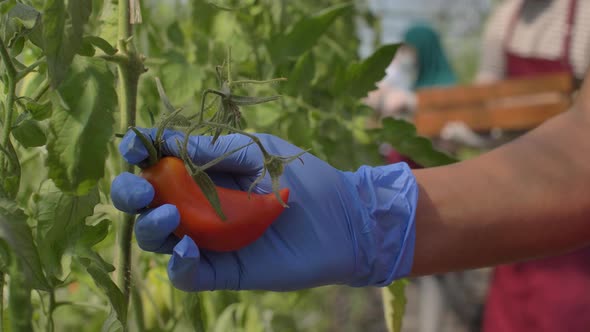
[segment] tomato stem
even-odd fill
[[[169,124],[179,116],[182,110],[183,109],[178,109],[165,118],[162,122],[158,127],[158,129],[156,133],[155,142],[155,148],[157,153],[156,156],[158,160],[161,156],[163,137],[165,130]]]
[[[147,137],[135,127],[130,127],[130,128],[136,135],[148,151],[148,156],[149,154],[147,165],[143,165],[142,169],[143,168],[149,167],[157,163],[159,159],[159,155],[156,148],[155,148],[153,143]]]
[[[262,143],[261,142],[258,137],[250,133],[244,131],[222,123],[204,122],[205,125],[215,128],[227,130],[227,131],[237,133],[246,136],[250,138],[257,144],[265,158],[270,155],[266,150]]]
[[[252,141],[247,144],[243,145],[228,152],[219,157],[216,158],[205,164],[201,166],[200,165],[200,169],[204,171],[217,164],[226,158],[235,153],[255,143],[256,142]]]
[[[254,139],[252,141],[248,143],[238,147],[210,161],[203,165],[200,165],[199,168],[202,172],[213,166],[217,164],[231,155],[255,143]],[[182,147],[179,146],[179,150],[184,152],[188,154],[188,144],[190,136],[194,130],[204,126],[204,124],[196,124],[189,128],[186,134]]]
[[[238,85],[253,84],[259,85],[276,83],[279,82],[283,81],[287,81],[287,78],[284,78],[280,77],[282,78],[277,78],[266,80],[242,80],[234,81],[232,82],[232,86]]]
[[[232,63],[231,52],[231,46],[228,46],[227,53],[227,84],[230,88],[232,84],[231,61]]]
[[[203,122],[204,114],[206,110],[205,104],[206,102],[206,98],[208,94],[215,94],[225,99],[226,95],[219,91],[212,89],[207,89],[202,92],[201,105],[200,111],[199,114],[200,117],[199,122]]]

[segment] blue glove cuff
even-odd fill
[[[350,285],[354,287],[373,286],[386,286],[395,280],[409,275],[413,264],[415,241],[415,216],[418,197],[418,186],[412,171],[406,163],[398,163],[390,165],[375,167],[362,166],[354,173],[347,173],[356,188],[361,205],[360,212],[362,220],[354,221],[355,234],[357,246],[355,276]]]

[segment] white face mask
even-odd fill
[[[394,88],[406,90],[412,90],[417,78],[417,72],[416,59],[414,53],[402,49],[399,50],[391,64],[386,70],[386,76],[383,80],[382,83],[386,84]]]

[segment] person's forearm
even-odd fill
[[[557,117],[513,142],[474,159],[448,166],[414,171],[421,189],[416,218],[417,233],[413,275],[421,275],[487,266],[561,253],[590,244],[590,109],[570,111]]]

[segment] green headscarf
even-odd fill
[[[430,26],[423,24],[413,26],[406,31],[404,38],[404,43],[415,48],[418,74],[415,86],[416,89],[424,87],[443,86],[456,84],[457,80],[453,71],[442,48],[440,40],[438,35]]]

